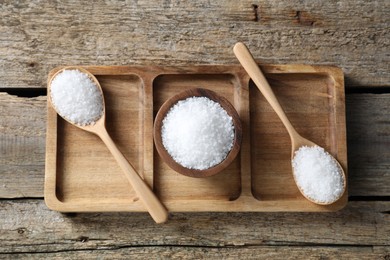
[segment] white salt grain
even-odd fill
[[[234,129],[232,117],[222,108],[220,104],[205,97],[190,97],[177,103],[171,108],[162,122],[162,141],[164,146],[167,151],[176,162],[187,168],[192,169],[202,170],[210,168],[222,162],[232,148],[234,137]]]
[[[297,184],[308,198],[321,203],[331,203],[337,200],[342,194],[344,190],[344,179],[341,170],[330,154],[326,152],[323,148],[316,146],[312,147],[302,146],[295,153],[295,155],[292,161],[293,170]]]
[[[78,70],[65,70],[59,74],[51,81],[50,94],[51,100],[59,115],[76,124],[82,126],[93,124],[103,115],[103,97],[97,85],[90,79],[88,75]]]

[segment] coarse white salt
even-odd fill
[[[99,119],[100,119],[103,113],[103,97],[98,87],[89,77],[87,74],[77,70],[65,70],[55,76],[51,83],[50,92],[51,100],[58,114],[71,122],[81,126],[89,125],[94,123]]]
[[[344,179],[340,168],[334,158],[322,148],[318,146],[311,147],[301,146],[295,153],[292,163],[294,175],[298,186],[299,186],[304,194],[309,198],[317,202],[324,203],[331,203],[337,200],[344,192]]]
[[[234,139],[234,127],[232,117],[222,108],[220,104],[205,97],[191,97],[184,100],[178,101],[168,112],[162,122],[162,141],[164,146],[167,151],[176,162],[185,167],[190,169],[203,170],[210,168],[222,162],[226,157],[232,148]]]

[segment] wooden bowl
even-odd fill
[[[214,175],[220,172],[228,166],[235,158],[240,150],[242,138],[242,127],[240,119],[235,109],[228,100],[220,96],[213,91],[200,88],[194,88],[182,92],[168,99],[160,108],[156,116],[154,124],[154,142],[158,153],[162,159],[170,168],[183,175],[191,177],[206,177]],[[203,170],[190,169],[183,166],[178,163],[172,158],[163,145],[161,133],[162,122],[171,107],[181,100],[184,100],[190,97],[206,97],[220,104],[232,118],[233,122],[235,135],[232,148],[225,159],[220,163],[210,168]]]

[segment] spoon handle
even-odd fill
[[[277,114],[286,128],[289,134],[291,139],[294,139],[298,134],[287,117],[285,113],[277,99],[274,93],[264,75],[255,61],[252,55],[249,50],[244,43],[239,42],[234,45],[233,51],[239,61],[250,77],[251,77],[255,84],[264,96],[274,110]]]
[[[119,165],[126,174],[128,180],[139,197],[156,223],[163,223],[167,220],[168,216],[168,212],[164,206],[159,200],[148,185],[144,182],[138,174],[133,167],[119,150],[109,135],[105,127],[102,127],[96,132],[100,138],[101,138],[117,161]]]

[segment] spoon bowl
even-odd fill
[[[341,174],[343,185],[343,192],[340,193],[334,200],[327,202],[323,202],[316,200],[315,200],[308,196],[298,184],[296,174],[292,174],[295,182],[296,183],[299,190],[304,197],[308,200],[319,205],[328,205],[332,204],[341,198],[344,193],[346,189],[346,178],[343,169],[337,160],[332,156],[331,155],[332,161],[336,163],[338,169]],[[297,151],[302,147],[316,147],[314,146],[320,147],[320,146],[313,142],[305,138],[300,135],[295,131],[294,136],[290,137],[292,143],[292,147],[291,158],[293,161],[296,151]]]
[[[79,128],[98,135],[99,127],[105,127],[106,114],[105,111],[105,102],[102,89],[100,84],[98,80],[97,80],[95,76],[85,69],[80,67],[74,66],[68,66],[61,69],[54,74],[52,76],[49,80],[48,85],[48,101],[60,116],[69,123]],[[101,94],[102,100],[101,98],[103,112],[102,112],[100,118],[90,124],[84,125],[78,124],[72,121],[60,113],[58,108],[52,98],[51,88],[51,84],[54,78],[55,78],[60,74],[66,70],[77,70],[87,75],[93,82],[98,89]]]
[[[297,150],[301,147],[306,146],[311,147],[316,146],[320,147],[313,142],[299,135],[287,117],[276,97],[268,82],[253,57],[248,48],[243,43],[239,42],[234,46],[233,51],[237,58],[248,74],[251,77],[255,84],[277,114],[286,128],[289,134],[291,141],[291,145],[292,149],[291,158],[293,159]],[[336,164],[339,169],[340,176],[343,181],[343,189],[341,193],[335,198],[331,201],[325,202],[318,201],[311,198],[307,196],[301,187],[298,185],[297,180],[294,173],[293,176],[298,188],[301,193],[305,198],[314,203],[321,205],[328,205],[333,203],[340,199],[344,193],[346,189],[346,178],[345,173],[343,169],[337,160],[332,156],[331,157]]]
[[[48,86],[48,101],[60,116],[73,125],[87,131],[95,134],[100,137],[114,157],[126,176],[136,193],[143,203],[154,220],[158,223],[162,223],[166,221],[168,216],[168,212],[163,205],[149,187],[135,170],[134,168],[127,160],[117,147],[107,132],[105,125],[105,108],[103,92],[99,82],[93,74],[86,70],[80,67],[70,66],[62,69],[57,72],[49,79]],[[60,112],[53,101],[52,97],[51,86],[53,79],[66,70],[77,70],[87,75],[91,79],[101,95],[103,110],[100,117],[91,123],[86,125],[81,125],[70,120]]]

